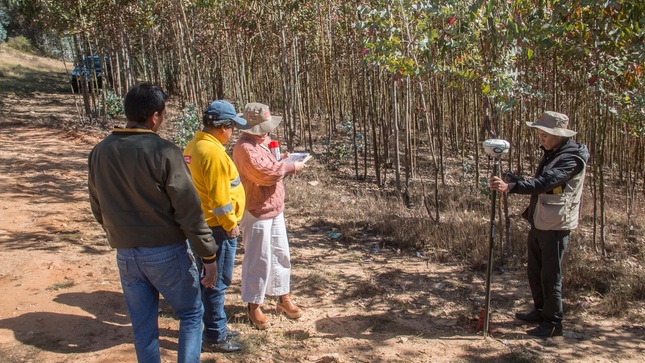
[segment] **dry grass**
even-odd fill
[[[339,243],[367,245],[373,248],[388,248],[404,251],[412,251],[429,260],[439,262],[462,262],[477,270],[484,270],[487,263],[490,221],[490,197],[487,189],[468,184],[459,170],[447,176],[447,182],[440,190],[440,222],[429,216],[423,202],[424,197],[434,199],[427,191],[425,196],[421,193],[420,181],[415,181],[417,188],[411,191],[411,208],[406,208],[404,201],[393,192],[391,187],[378,189],[373,183],[354,181],[353,172],[336,166],[331,170],[317,158],[305,172],[288,181],[287,205],[294,206],[297,211],[289,214],[308,219],[311,226],[341,233]],[[592,240],[593,214],[592,196],[588,187],[585,193],[580,227],[572,233],[565,257],[564,283],[570,295],[598,294],[603,297],[601,310],[609,316],[623,316],[634,303],[645,301],[645,274],[642,269],[645,258],[645,220],[642,206],[635,210],[629,223],[624,210],[625,200],[620,187],[616,186],[606,198],[606,233],[608,258],[594,252]],[[510,195],[508,201],[510,218],[510,243],[506,240],[504,227],[497,214],[495,229],[495,267],[523,268],[526,261],[525,239],[529,226],[519,215],[528,203],[528,196]],[[385,293],[377,284],[367,283],[344,292],[348,297],[357,298],[374,296]],[[320,285],[331,284],[328,276]],[[503,205],[498,197],[498,211]]]
[[[67,282],[58,283],[51,286],[46,289],[49,291],[55,291],[70,288],[76,285],[74,281],[65,281]]]
[[[23,53],[4,45],[0,45],[0,52],[4,54],[0,59],[0,96],[11,92],[20,93],[30,93],[34,92],[51,93],[58,93],[71,92],[71,88],[65,67],[62,62],[51,59],[36,56]],[[71,65],[67,63],[68,69],[71,73]],[[49,72],[42,72],[45,68]]]

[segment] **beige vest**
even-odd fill
[[[535,207],[534,218],[534,225],[536,229],[543,230],[574,230],[578,225],[580,207],[586,167],[584,160],[578,157],[583,163],[583,168],[581,172],[573,176],[566,184],[559,194],[549,194],[543,193],[538,195],[538,200]],[[549,170],[559,158],[556,158],[544,167],[543,171]]]

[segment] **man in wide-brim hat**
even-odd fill
[[[589,155],[586,145],[578,144],[570,138],[577,134],[568,128],[569,118],[564,114],[546,110],[536,122],[527,122],[528,126],[537,129],[538,138],[544,153],[533,178],[526,179],[509,175],[506,182],[495,175],[490,181],[490,190],[531,195],[530,203],[523,215],[531,225],[527,241],[528,259],[527,272],[535,309],[528,313],[516,313],[516,318],[531,323],[540,323],[536,328],[528,330],[529,335],[540,337],[562,336],[563,332],[562,281],[562,259],[569,237],[570,231],[577,227],[586,166]]]

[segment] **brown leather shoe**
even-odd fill
[[[261,309],[259,304],[255,304],[249,303],[247,313],[249,320],[254,327],[260,330],[264,330],[268,328],[268,322],[266,317],[263,313]]]
[[[289,293],[285,294],[286,295],[279,296],[277,304],[276,309],[278,313],[284,313],[287,318],[292,319],[299,319],[302,315],[302,310],[292,302],[291,298]]]

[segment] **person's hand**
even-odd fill
[[[202,263],[203,269],[203,275],[204,275],[201,279],[201,284],[208,288],[214,288],[217,277],[217,262],[212,262],[214,263],[206,264]]]
[[[509,191],[508,184],[503,181],[503,180],[496,176],[493,176],[489,181],[489,188],[494,191],[504,192],[508,192]]]
[[[238,225],[236,225],[232,230],[228,231],[227,232],[228,237],[231,238],[235,238],[239,236],[240,234],[240,230]]]
[[[502,178],[504,182],[509,183],[515,183],[524,179],[521,177],[516,175],[509,171],[502,173]]]
[[[295,162],[295,171],[298,172],[302,170],[306,167],[306,164],[303,162]]]
[[[289,157],[290,153],[289,152],[285,152],[281,154],[281,159],[279,160],[283,160]]]

